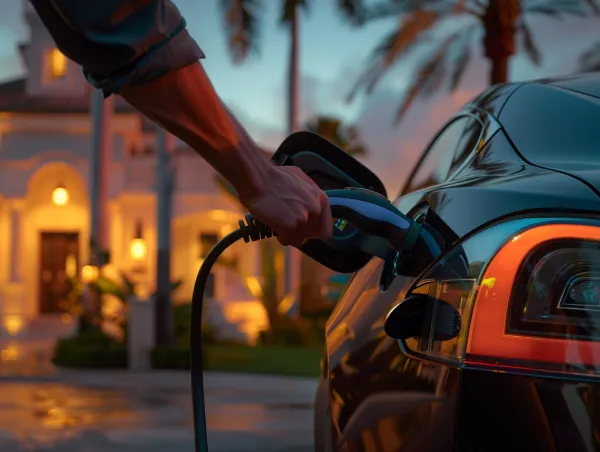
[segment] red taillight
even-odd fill
[[[523,232],[501,248],[488,265],[476,295],[471,318],[466,350],[465,363],[476,362],[533,368],[537,370],[594,372],[600,369],[600,341],[600,320],[597,309],[600,297],[583,306],[568,292],[578,288],[572,285],[579,278],[585,281],[600,275],[596,268],[600,262],[600,228],[592,226],[559,224],[538,226]]]
[[[466,240],[430,269],[410,293],[426,295],[428,315],[421,336],[401,342],[407,352],[468,367],[483,367],[500,371],[590,375],[600,376],[600,227],[587,220],[575,221],[543,218],[512,220],[491,227]],[[441,340],[435,331],[438,306],[451,305],[459,315],[460,332],[449,340]]]

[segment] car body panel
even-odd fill
[[[384,293],[379,286],[384,262],[374,257],[365,267],[354,275],[326,325],[326,346],[317,404],[317,416],[327,427],[318,426],[317,451],[377,452],[400,451],[455,451],[468,452],[522,450],[579,452],[600,450],[600,383],[551,379],[459,368],[436,362],[420,360],[402,353],[397,343],[383,333],[384,320],[390,309],[403,299],[415,278],[399,275]],[[530,139],[520,130],[526,118],[518,114],[520,107],[551,92],[561,98],[566,88],[543,85],[513,84],[494,87],[466,105],[465,112],[481,111],[490,116],[485,122],[497,121],[499,125],[461,169],[445,183],[401,196],[395,202],[396,207],[410,217],[426,212],[428,224],[433,224],[443,238],[447,251],[457,241],[502,218],[533,212],[545,212],[599,215],[600,209],[600,173],[591,164],[577,169],[560,159],[528,151],[529,144],[518,145]],[[513,141],[511,131],[520,137]],[[582,99],[570,99],[575,105]]]

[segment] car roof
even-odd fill
[[[567,77],[544,79],[536,81],[538,83],[558,87],[582,94],[598,98],[600,98],[600,72],[593,73],[589,73],[576,75]],[[535,81],[529,83],[536,83]]]
[[[568,77],[543,79],[518,84],[505,99],[502,105],[494,115],[511,140],[517,151],[530,162],[554,168],[566,169],[575,165],[598,164],[598,149],[600,149],[600,134],[597,127],[600,122],[600,73],[587,73]]]
[[[481,93],[465,105],[463,109],[477,108],[488,112],[497,118],[499,116],[503,106],[508,102],[512,94],[520,88],[538,85],[542,85],[570,91],[575,95],[577,93],[582,94],[600,99],[600,72],[596,72],[560,77],[546,78],[523,82],[516,82],[494,85]]]

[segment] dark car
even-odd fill
[[[600,451],[600,75],[582,76],[494,86],[479,96],[446,124],[427,148],[393,204],[410,218],[422,217],[437,237],[439,253],[394,275],[392,265],[384,259],[370,258],[360,270],[355,272],[328,321],[322,371],[316,402],[316,450],[357,452],[430,451]],[[394,330],[393,308],[418,299],[423,308],[410,337],[398,339],[385,333]],[[436,334],[441,317],[434,301],[453,306],[458,318],[455,337]]]

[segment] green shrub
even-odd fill
[[[277,321],[270,329],[264,330],[260,333],[258,341],[259,345],[278,346],[306,347],[321,346],[324,342],[324,328],[319,328],[318,323],[314,320],[301,317],[297,318],[292,318],[285,316],[278,319]]]
[[[190,369],[190,351],[188,347],[177,347],[173,349],[163,348],[156,348],[151,351],[151,367],[156,369],[186,370]]]
[[[118,342],[98,329],[93,329],[72,338],[60,339],[55,345],[53,352],[52,362],[56,365],[61,367],[84,368],[126,368],[128,364],[128,356],[125,344]]]
[[[265,347],[255,347],[247,345],[206,345],[203,352],[203,370],[237,373],[270,374],[275,374],[293,376],[318,376],[320,371],[321,349],[313,348]],[[155,349],[152,353],[152,366],[156,369],[188,370],[190,366],[190,359],[189,348],[171,349]]]
[[[186,303],[174,306],[173,315],[174,328],[175,346],[179,348],[189,348],[191,328],[191,303]],[[218,337],[218,331],[210,325],[205,324],[202,329],[203,344],[208,345],[224,344],[237,345],[244,344],[241,341],[232,339],[223,339]]]

